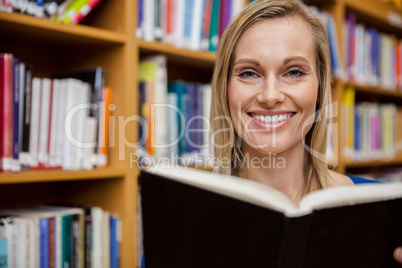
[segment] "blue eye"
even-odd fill
[[[296,78],[303,76],[305,73],[303,72],[299,69],[292,69],[294,70],[290,70],[287,74],[287,76],[293,77]]]
[[[243,78],[252,78],[256,77],[256,74],[254,72],[250,71],[245,71],[239,74],[239,76]]]

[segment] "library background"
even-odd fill
[[[211,89],[210,85],[219,39],[231,18],[250,1],[244,0],[85,0],[33,1],[1,0],[0,5],[0,169],[0,267],[81,267],[134,267],[139,265],[141,257],[141,227],[138,223],[138,165],[148,165],[164,156],[177,163],[199,165],[198,155],[211,156],[205,145],[208,139],[207,133],[187,131],[209,127],[206,121],[199,118],[208,118]],[[402,178],[402,0],[308,0],[311,9],[325,22],[330,42],[335,110],[332,135],[328,139],[328,161],[338,172],[352,174],[373,179],[393,180]],[[164,144],[177,140],[182,134],[187,137],[167,148],[159,148],[150,144]],[[150,110],[163,102],[179,110],[163,108]]]

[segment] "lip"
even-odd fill
[[[255,111],[253,112],[247,113],[250,119],[257,128],[264,130],[268,132],[276,131],[283,128],[290,123],[290,122],[297,113],[298,112],[284,111]],[[258,115],[264,115],[264,116],[268,115],[270,116],[282,114],[286,114],[287,113],[292,113],[293,115],[289,118],[284,121],[283,121],[276,123],[268,123],[260,121],[254,118],[253,116]]]

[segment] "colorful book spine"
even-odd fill
[[[208,51],[212,52],[216,52],[218,47],[219,41],[219,6],[220,8],[219,0],[212,0],[212,7],[210,24],[209,35],[209,44]]]
[[[101,0],[90,0],[90,1],[83,5],[78,11],[75,17],[73,17],[71,21],[73,24],[77,24],[81,22],[83,18],[85,18],[95,7],[100,1]],[[139,2],[141,2],[140,0]]]
[[[45,268],[49,267],[49,248],[48,223],[48,219],[46,218],[40,218],[39,222],[40,234],[40,268]]]
[[[119,253],[120,233],[120,221],[118,216],[112,215],[110,217],[110,268],[118,268],[119,266]]]
[[[58,17],[56,21],[61,22],[68,24],[72,23],[74,18],[76,17],[79,12],[80,9],[90,1],[88,0],[75,0],[68,6],[63,14]]]
[[[12,122],[13,114],[13,110],[12,106],[13,102],[13,54],[0,54],[0,74],[1,78],[0,91],[0,156],[0,171],[11,171],[12,167],[12,158],[13,160],[12,152],[13,140],[12,142],[13,130],[13,126]]]
[[[19,153],[20,151],[20,129],[19,131],[20,123],[20,94],[21,88],[20,81],[21,83],[20,74],[20,60],[16,58],[13,58],[13,101],[12,106],[13,104],[13,118],[12,123],[13,133],[12,138],[13,142],[12,147],[12,160],[11,169],[14,173],[20,171]]]
[[[110,127],[109,129],[111,111],[112,107],[110,106],[112,103],[112,89],[109,87],[105,87],[103,91],[103,105],[101,110],[100,119],[99,143],[98,154],[98,159],[97,163],[99,168],[103,168],[107,166],[108,160],[109,137]]]
[[[21,95],[23,99],[20,103],[22,107],[22,113],[21,111],[22,118],[21,123],[22,123],[20,128],[22,137],[21,140],[21,148],[19,156],[19,160],[21,165],[21,170],[28,170],[31,162],[30,151],[29,153],[30,143],[30,136],[31,114],[31,98],[32,72],[32,68],[26,64],[25,70],[25,74],[23,78],[24,79],[23,83],[24,83],[23,91]]]
[[[8,266],[8,242],[6,237],[2,236],[0,236],[0,267],[3,268],[7,268]]]

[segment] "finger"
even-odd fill
[[[395,260],[400,263],[402,264],[402,247],[397,247],[399,248],[396,248],[393,255]]]

